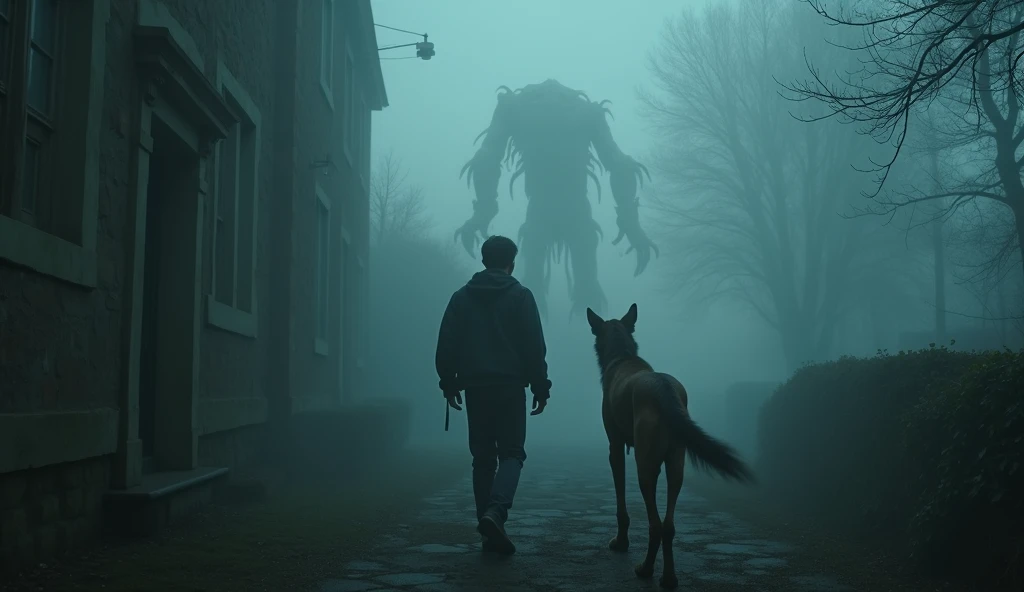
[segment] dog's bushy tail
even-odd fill
[[[707,472],[713,471],[724,478],[744,482],[751,482],[755,480],[751,469],[731,446],[711,436],[695,423],[677,396],[672,382],[667,377],[661,376],[657,390],[657,399],[664,419],[673,435],[685,446],[690,461],[698,468]]]

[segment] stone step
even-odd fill
[[[125,490],[109,490],[104,495],[105,522],[111,534],[133,536],[148,536],[162,529],[167,525],[187,516],[213,501],[215,487],[225,482],[229,472],[225,467],[201,467],[186,471],[163,471],[144,474],[140,485]]]

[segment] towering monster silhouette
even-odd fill
[[[566,271],[572,304],[570,315],[590,307],[602,313],[607,302],[597,278],[596,248],[602,231],[592,216],[588,194],[588,178],[595,180],[599,204],[602,190],[595,168],[608,172],[617,213],[618,236],[611,243],[616,246],[624,237],[629,239],[629,252],[636,250],[637,262],[634,277],[645,271],[652,250],[657,258],[659,251],[639,225],[637,187],[649,173],[645,167],[621,151],[614,140],[605,117],[610,114],[604,103],[593,102],[581,91],[570,89],[552,79],[515,90],[500,86],[497,104],[489,127],[476,138],[484,141],[460,173],[460,178],[467,173],[467,186],[472,183],[476,192],[472,215],[454,234],[473,257],[497,211],[497,188],[502,164],[515,169],[509,181],[510,197],[517,177],[525,174],[525,190],[528,201],[526,219],[519,230],[520,255],[525,264],[524,284],[533,288],[542,314],[547,315],[546,298],[552,263],[560,263],[566,253]]]

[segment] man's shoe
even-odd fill
[[[485,538],[484,547],[485,551],[490,550],[502,554],[509,555],[514,554],[516,549],[514,545],[505,532],[503,527],[495,517],[489,513],[485,513],[483,517],[479,521],[477,530]]]
[[[482,537],[482,552],[489,552],[498,553],[498,547],[496,544],[486,537]]]

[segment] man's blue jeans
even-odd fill
[[[503,524],[513,503],[526,454],[524,449],[526,433],[526,393],[524,387],[492,387],[477,389],[467,389],[465,398],[468,426],[470,451],[473,458],[473,486],[478,520],[489,510]]]

